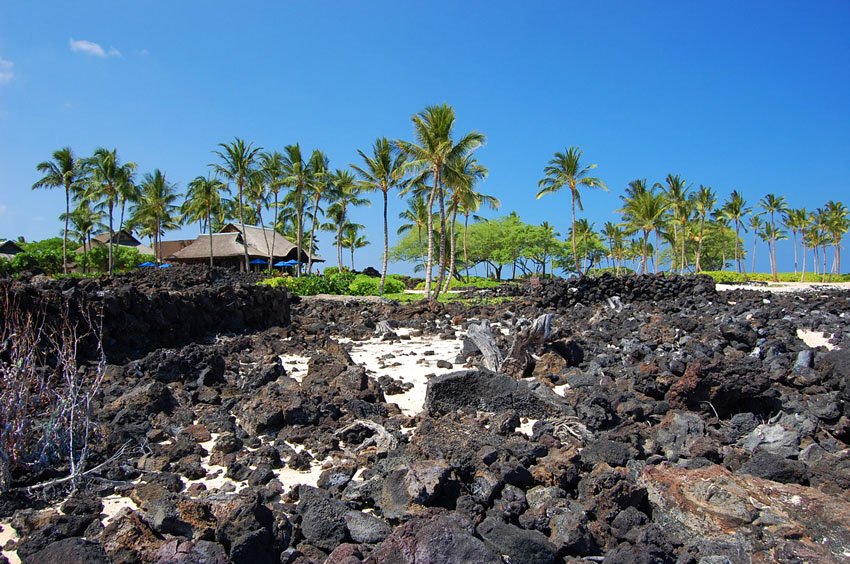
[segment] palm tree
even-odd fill
[[[737,268],[737,272],[744,272],[745,270],[742,263],[743,253],[740,240],[740,232],[743,217],[750,213],[751,208],[747,207],[746,202],[741,194],[735,189],[730,195],[729,200],[726,201],[721,209],[722,216],[734,223],[736,240],[735,247],[735,257]]]
[[[779,232],[776,226],[775,217],[776,214],[782,214],[786,212],[788,208],[784,197],[773,194],[768,194],[758,203],[770,216],[769,224],[771,265],[773,281],[778,282],[778,276],[776,260],[776,242]]]
[[[683,274],[686,266],[686,250],[687,228],[690,217],[691,208],[688,198],[689,189],[686,185],[686,181],[678,175],[668,174],[665,180],[665,186],[657,182],[655,186],[662,189],[669,202],[670,208],[672,212],[673,236],[674,248],[679,242],[679,228],[681,229],[680,264],[680,274]],[[675,250],[672,255],[675,257]]]
[[[800,231],[800,237],[801,241],[803,258],[800,281],[804,282],[805,278],[807,254],[807,247],[809,239],[809,230],[812,226],[814,222],[813,214],[807,212],[805,208],[801,208],[798,212],[800,221],[798,227]]]
[[[803,209],[787,209],[783,215],[783,222],[788,229],[790,229],[793,235],[794,253],[794,269],[795,275],[799,272],[798,261],[797,234],[803,224],[806,220],[807,212]]]
[[[277,228],[276,224],[278,220],[279,210],[279,194],[280,190],[283,185],[283,156],[277,151],[269,153],[262,153],[260,156],[260,170],[268,187],[270,195],[272,195],[274,200],[274,219],[272,228],[272,242],[269,252],[268,263],[268,272],[271,273],[273,258],[273,254],[277,232]]]
[[[348,211],[350,207],[369,205],[369,200],[361,196],[364,187],[357,182],[353,174],[346,170],[337,169],[331,177],[331,189],[329,194],[333,201],[328,207],[327,214],[334,221],[322,227],[328,230],[334,230],[337,248],[338,267],[342,271],[342,250],[343,230],[349,222]]]
[[[72,232],[82,245],[83,251],[83,268],[86,273],[88,269],[88,262],[87,260],[88,252],[91,248],[91,236],[96,229],[103,228],[102,223],[103,213],[92,209],[89,201],[85,198],[80,198],[75,208],[67,216],[63,214],[62,220],[68,219],[72,227]]]
[[[175,203],[178,197],[176,190],[176,184],[168,182],[164,173],[156,168],[153,173],[146,173],[141,184],[141,195],[133,213],[134,223],[146,227],[148,232],[152,237],[155,254],[157,262],[162,261],[160,239],[165,229],[176,226],[175,215],[178,207]]]
[[[619,211],[623,216],[626,224],[632,232],[640,231],[642,235],[642,255],[641,269],[642,273],[648,273],[649,235],[655,231],[657,241],[659,232],[664,220],[664,215],[668,208],[668,201],[664,195],[653,190],[645,189],[635,191],[633,196],[628,198],[624,197],[624,205]],[[653,259],[657,271],[657,260]]]
[[[469,276],[468,240],[469,228],[468,224],[470,216],[477,220],[483,219],[475,214],[480,210],[482,206],[486,206],[493,210],[499,210],[501,203],[496,197],[475,191],[471,191],[466,194],[465,200],[460,202],[460,210],[464,217],[464,240],[463,244],[464,250],[464,263],[466,267],[466,278],[468,282]],[[544,221],[544,225],[548,228],[548,224]]]
[[[833,272],[839,274],[841,273],[841,255],[840,251],[842,238],[850,228],[850,212],[843,203],[831,200],[826,204],[825,209],[827,216],[827,230],[832,240],[834,249]]]
[[[441,227],[439,255],[440,267],[436,294],[438,294],[444,275],[446,244],[445,214],[445,204],[443,196],[443,175],[448,162],[473,152],[485,142],[485,135],[474,131],[465,135],[455,143],[451,137],[456,118],[454,109],[444,104],[439,106],[428,106],[421,112],[413,116],[415,142],[399,140],[397,144],[409,160],[405,168],[429,174],[432,178],[433,184],[428,200],[428,255],[425,290],[426,299],[432,299],[431,291],[433,260],[433,219],[431,213],[435,199],[439,202]]]
[[[355,271],[354,253],[356,249],[362,248],[370,244],[365,237],[360,235],[359,231],[365,226],[358,224],[347,222],[343,228],[339,244],[344,248],[350,249],[351,257],[351,270]]]
[[[135,163],[126,163],[120,168],[119,172],[117,188],[118,192],[118,200],[120,205],[119,222],[119,242],[120,240],[120,233],[124,231],[124,215],[128,203],[133,204],[138,202],[141,196],[141,192],[140,187],[135,184],[135,175],[136,167]]]
[[[749,228],[753,234],[753,251],[751,272],[755,272],[756,266],[756,248],[757,242],[760,237],[764,240],[764,227],[765,225],[761,218],[761,214],[754,214],[750,216],[749,223]]]
[[[245,235],[245,227],[243,199],[245,186],[250,180],[253,173],[256,158],[261,149],[239,138],[235,138],[230,144],[221,143],[217,145],[222,149],[213,152],[221,159],[221,163],[212,165],[216,173],[236,183],[238,190],[238,208],[243,245],[244,259],[244,268],[247,272],[249,260],[247,248],[247,239]]]
[[[536,196],[538,199],[547,194],[556,192],[565,186],[569,188],[571,196],[572,211],[571,218],[571,239],[576,270],[580,277],[583,274],[579,264],[576,239],[576,205],[581,211],[583,209],[580,197],[579,187],[607,189],[604,183],[598,178],[589,176],[590,171],[596,168],[596,164],[584,166],[581,162],[582,151],[577,147],[571,147],[564,152],[557,152],[544,170],[545,177],[538,182],[540,189]]]
[[[268,206],[269,194],[266,189],[266,181],[265,176],[260,168],[255,168],[251,173],[245,188],[245,197],[250,208],[254,213],[254,223],[257,227],[261,228],[266,251],[269,256],[273,256],[273,247],[269,243],[268,233],[265,228],[262,216],[262,210]],[[270,270],[272,259],[269,259],[267,267]]]
[[[294,207],[296,227],[296,244],[300,253],[302,252],[304,229],[303,223],[306,203],[306,191],[311,179],[311,173],[309,165],[304,159],[299,144],[289,145],[284,148],[283,165],[283,184],[291,188],[285,199]],[[299,277],[303,267],[299,264],[295,274]]]
[[[82,163],[75,156],[70,147],[65,147],[53,152],[53,161],[46,161],[39,163],[35,168],[45,175],[32,185],[32,189],[64,187],[65,193],[66,208],[64,216],[63,253],[63,274],[68,274],[67,248],[69,225],[71,219],[70,204],[72,193],[78,190],[83,176],[83,170]]]
[[[450,255],[449,274],[446,278],[442,291],[447,293],[455,268],[456,243],[455,236],[456,219],[458,212],[462,209],[470,207],[480,207],[483,195],[475,191],[474,187],[477,182],[485,179],[489,171],[476,160],[472,154],[467,154],[448,163],[446,174],[446,184],[451,192],[449,200],[449,213],[451,214],[449,240],[450,244],[449,257]],[[466,248],[466,233],[464,243],[465,260],[469,260]],[[500,202],[493,197],[497,208]]]
[[[312,272],[313,253],[313,249],[315,245],[315,231],[318,225],[318,214],[320,210],[320,203],[323,196],[326,196],[331,188],[331,175],[329,169],[329,161],[325,154],[316,148],[312,154],[309,163],[310,174],[309,187],[312,188],[314,197],[311,227],[308,245],[311,251],[308,257],[308,264],[307,273]]]
[[[389,140],[384,137],[376,140],[372,148],[372,155],[370,156],[358,149],[358,153],[364,161],[364,167],[351,165],[361,178],[362,185],[366,190],[382,192],[383,202],[384,249],[379,294],[383,295],[388,265],[389,242],[388,235],[388,195],[389,191],[400,186],[406,171],[406,157],[405,153],[392,146]]]
[[[701,272],[702,268],[701,262],[706,222],[708,217],[712,212],[717,201],[716,195],[713,188],[700,185],[699,189],[696,194],[693,200],[693,204],[700,222],[698,240],[695,261],[695,269],[697,273]]]
[[[625,232],[622,225],[607,221],[603,227],[602,234],[607,242],[609,252],[609,256],[615,265],[617,275],[619,276],[621,271],[622,256],[624,250]]]
[[[423,193],[415,193],[407,202],[407,209],[399,213],[399,218],[406,222],[399,226],[396,234],[401,235],[415,228],[417,229],[417,240],[420,250],[422,246],[422,231],[428,227],[429,223],[428,216],[429,212]],[[422,257],[422,267],[425,268],[425,256],[423,252]]]
[[[89,179],[89,188],[86,197],[107,210],[109,232],[108,255],[108,275],[112,276],[114,267],[113,254],[114,237],[115,233],[113,227],[114,207],[122,199],[122,191],[129,180],[135,167],[135,163],[127,163],[121,166],[115,148],[111,151],[101,147],[96,149],[92,157],[85,160],[85,166]]]
[[[203,233],[205,224],[209,231],[210,267],[213,268],[213,215],[221,206],[221,193],[227,190],[227,186],[217,178],[198,176],[188,184],[188,190],[181,211],[181,218],[183,222],[192,221],[198,221],[201,225],[201,233]]]

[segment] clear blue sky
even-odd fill
[[[845,0],[804,1],[604,2],[542,1],[413,2],[381,1],[220,2],[216,1],[78,2],[3,2],[0,6],[0,236],[36,239],[61,233],[62,192],[33,192],[29,187],[38,178],[35,165],[66,144],[86,156],[97,146],[116,147],[122,159],[137,162],[142,173],[158,167],[181,186],[206,170],[216,144],[238,136],[272,150],[298,141],[305,149],[322,148],[335,168],[348,165],[379,136],[410,138],[410,116],[430,104],[447,102],[457,109],[459,131],[480,130],[489,140],[478,156],[491,172],[481,189],[503,200],[502,212],[517,211],[527,223],[551,222],[564,234],[570,221],[567,193],[534,200],[541,171],[554,152],[578,144],[611,191],[585,194],[586,215],[599,226],[615,217],[626,182],[638,177],[660,182],[670,172],[715,188],[723,198],[736,187],[753,203],[769,191],[785,195],[791,205],[814,208],[833,198],[850,203],[850,3]],[[377,197],[371,209],[355,211],[354,220],[367,224],[370,246],[359,252],[358,266],[381,264],[380,206]],[[780,269],[792,270],[790,243],[780,244]],[[390,210],[393,233],[404,202],[393,198]],[[322,253],[334,261],[329,234],[320,239]],[[194,227],[168,236],[194,237]],[[764,249],[759,269],[769,270]]]

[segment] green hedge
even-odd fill
[[[275,277],[264,279],[259,283],[277,288],[282,286],[294,294],[305,296],[321,294],[352,295],[362,296],[379,294],[380,279],[360,274],[356,275],[349,271],[333,272],[320,276],[286,277]],[[388,275],[385,284],[385,293],[399,293],[405,291],[404,282],[396,276]]]
[[[773,280],[772,274],[768,273],[740,273],[732,271],[704,271],[701,273],[712,277],[717,283],[728,284],[739,284],[756,281],[759,282],[769,282]],[[804,281],[809,283],[834,282],[846,282],[850,281],[850,274],[835,275],[827,274],[826,277],[816,274],[807,271]],[[790,272],[782,272],[777,274],[780,282],[801,282],[801,274]]]
[[[480,277],[470,277],[469,280],[458,280],[454,278],[450,281],[449,289],[474,288],[485,289],[498,287],[504,283],[503,281],[498,281],[493,279]],[[423,281],[416,285],[416,289],[420,290],[424,290],[425,286],[425,282]],[[432,284],[436,284],[436,279],[434,279]]]

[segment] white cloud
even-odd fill
[[[14,63],[1,57],[0,58],[0,84],[4,84],[10,82],[15,76],[13,71]]]
[[[3,204],[0,204],[0,215],[4,215],[7,211],[8,210],[8,206]]]
[[[116,56],[121,56],[120,52],[112,46],[107,52],[100,44],[86,40],[74,40],[72,37],[69,41],[70,49],[74,52],[80,52],[92,55],[101,58]]]
[[[139,55],[144,57],[149,55],[150,54],[148,49],[141,49],[139,53]]]

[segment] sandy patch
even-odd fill
[[[138,511],[138,507],[132,499],[114,494],[105,497],[101,499],[104,507],[101,513],[106,516],[103,520],[104,526],[108,525],[123,508],[128,508],[134,511]]]
[[[824,336],[823,332],[801,329],[798,328],[796,332],[797,337],[805,343],[810,348],[826,347],[829,351],[838,348],[829,341],[834,335]]]
[[[850,282],[818,283],[802,282],[768,282],[765,284],[754,285],[738,284],[716,284],[716,290],[735,290],[740,289],[761,291],[779,293],[817,291],[830,290],[846,290],[850,289]]]
[[[13,540],[17,541],[19,537],[16,530],[7,522],[2,522],[0,525],[0,549],[4,548],[8,541]],[[12,551],[0,550],[0,552],[11,564],[20,564],[21,560],[18,556],[16,551]]]
[[[283,367],[285,370],[287,375],[300,383],[307,374],[309,357],[298,355],[280,355],[280,359]]]
[[[405,393],[385,396],[388,402],[397,404],[405,415],[412,416],[417,414],[423,409],[427,387],[428,375],[436,375],[459,370],[460,366],[454,366],[455,359],[462,349],[462,341],[458,339],[447,340],[430,335],[394,342],[382,341],[379,337],[364,341],[351,341],[352,347],[350,354],[355,363],[365,366],[369,374],[376,378],[384,375],[414,385],[411,389]],[[452,364],[452,368],[441,368],[436,365],[441,359]],[[403,336],[406,332],[399,328],[396,333]]]
[[[527,418],[529,419],[523,419],[521,425],[517,429],[517,431],[526,435],[530,438],[533,434],[533,425],[539,420],[535,419]]]

